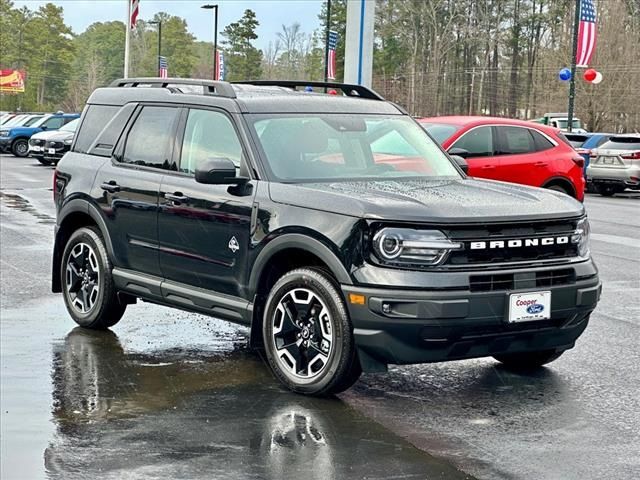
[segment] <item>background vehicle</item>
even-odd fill
[[[47,130],[56,130],[67,123],[79,117],[79,114],[71,113],[69,114],[58,113],[47,115],[42,117],[32,123],[28,122],[20,126],[9,126],[8,128],[0,127],[0,151],[5,152],[9,151],[19,157],[26,157],[29,152],[29,146],[28,141],[33,134]]]
[[[579,200],[583,200],[585,180],[583,174],[584,160],[559,133],[556,129],[523,121],[489,117],[459,116],[445,116],[443,117],[422,118],[418,120],[429,133],[451,154],[461,156],[467,160],[469,175],[478,177],[552,189],[563,192]]]
[[[2,126],[3,130],[5,128],[16,126],[28,126],[43,118],[44,114],[20,114],[12,117],[7,120]]]
[[[79,117],[63,126],[59,130],[53,131],[45,131],[33,135],[29,141],[29,154],[43,164],[46,165],[56,164],[70,148],[77,128],[79,123]]]
[[[590,157],[592,149],[597,148],[609,139],[613,134],[609,133],[596,133],[592,132],[582,133],[570,133],[566,132],[564,134],[577,152],[583,157],[585,162],[584,173],[586,183],[585,187],[585,191],[589,192],[593,191],[593,187],[587,178],[587,168],[590,162]]]
[[[262,349],[275,376],[287,387],[299,393],[320,395],[340,392],[350,387],[364,371],[382,371],[389,363],[404,364],[492,356],[512,368],[531,368],[553,361],[570,348],[585,329],[601,292],[597,272],[588,250],[589,229],[583,205],[568,196],[535,188],[467,178],[456,164],[406,112],[363,86],[316,82],[257,82],[237,84],[199,80],[128,78],[91,94],[72,147],[59,163],[53,177],[57,224],[52,266],[52,290],[62,293],[69,314],[80,326],[96,329],[112,327],[138,298],[251,326],[251,345]],[[344,95],[296,92],[307,87],[340,89]]]
[[[622,134],[610,136],[607,141],[591,151],[591,161],[587,171],[587,176],[596,191],[604,196],[612,196],[623,191],[627,188],[640,190],[640,134]]]
[[[568,124],[568,113],[564,112],[558,113],[547,113],[542,117],[532,120],[533,123],[538,123],[563,130],[567,130]],[[572,122],[572,131],[582,133],[586,132],[579,118],[573,117]]]

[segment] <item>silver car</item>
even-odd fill
[[[609,140],[596,149],[592,149],[590,163],[586,171],[587,181],[591,183],[598,193],[604,196],[612,196],[623,191],[627,188],[636,190],[640,190],[640,134],[623,134],[611,136]]]

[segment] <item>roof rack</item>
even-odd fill
[[[251,81],[245,81],[231,82],[235,84],[244,84],[258,86],[275,86],[289,88],[295,90],[299,87],[303,88],[308,86],[322,88],[328,88],[339,89],[347,96],[352,97],[356,97],[375,100],[384,101],[383,97],[373,90],[361,85],[332,82],[306,81],[302,80],[255,80]]]
[[[189,92],[183,92],[179,88],[180,85],[191,86],[198,86],[202,87],[202,95],[215,95],[228,98],[236,98],[235,92],[232,86],[227,82],[198,79],[170,78],[148,77],[138,77],[136,78],[123,78],[113,81],[109,87],[145,87],[168,88],[179,93],[191,93]]]

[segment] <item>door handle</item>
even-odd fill
[[[189,199],[189,197],[185,196],[180,192],[174,192],[173,194],[169,193],[165,193],[164,198],[177,204],[184,203],[186,203]]]
[[[493,165],[484,165],[480,168],[484,170],[488,170],[495,169],[495,166]]]
[[[535,161],[534,166],[539,167],[543,167],[547,166],[547,162],[536,162]]]
[[[114,180],[110,180],[112,181],[105,182],[101,184],[100,188],[108,192],[112,193],[119,192],[120,190],[120,186]]]

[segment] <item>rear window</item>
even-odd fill
[[[584,135],[570,134],[565,134],[565,136],[573,147],[576,148],[582,147],[583,144],[588,140],[589,136]]]
[[[121,108],[117,106],[99,105],[89,105],[84,115],[80,129],[77,135],[77,139],[74,147],[74,151],[80,153],[86,153],[98,135],[117,112]]]
[[[455,133],[460,127],[455,125],[447,124],[425,123],[419,123],[439,144],[441,144]]]
[[[602,144],[599,148],[604,149],[629,150],[640,150],[640,137],[624,137],[620,136],[611,138],[606,142]]]

